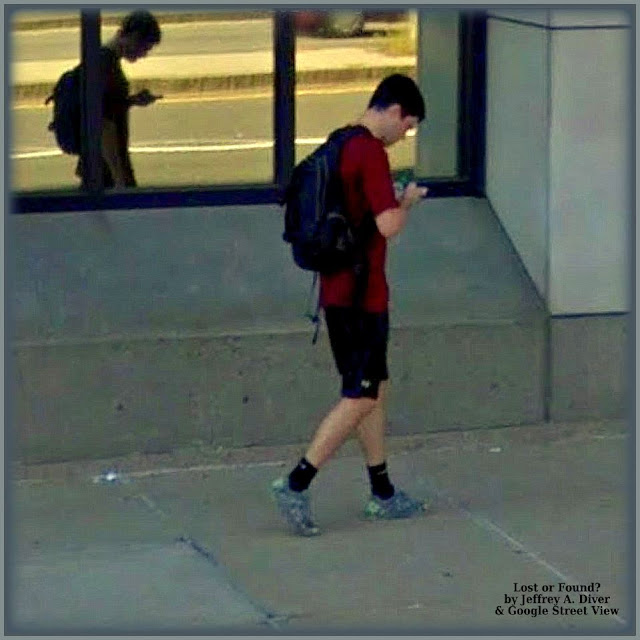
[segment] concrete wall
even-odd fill
[[[628,358],[628,318],[618,313],[631,310],[630,269],[632,214],[630,67],[631,36],[628,13],[580,8],[576,10],[493,10],[488,23],[487,138],[487,196],[551,314],[547,338],[548,362],[549,416],[553,419],[579,419],[587,417],[627,415],[631,394]]]
[[[549,121],[549,32],[542,28],[489,19],[487,40],[487,113],[486,188],[487,196],[519,253],[541,296],[548,300],[548,213]],[[532,19],[544,12],[532,12],[528,17]]]
[[[628,315],[615,316],[575,317],[554,318],[551,323],[550,339],[551,365],[551,375],[550,384],[552,391],[550,414],[555,420],[576,420],[596,417],[615,418],[626,416],[631,417],[631,401],[635,392],[632,386],[635,365],[629,343],[634,328]]]
[[[631,35],[629,29],[593,28],[585,30],[560,30],[552,33],[552,111],[550,156],[551,160],[549,213],[550,219],[550,285],[549,307],[552,313],[606,313],[630,310],[630,236],[632,216],[631,129],[631,92],[630,55]],[[552,16],[555,22],[581,24],[580,16]],[[620,23],[614,13],[608,20],[612,25]]]
[[[14,410],[11,426],[21,459],[32,461],[107,456],[137,451],[167,451],[177,446],[250,446],[306,441],[340,392],[325,331],[316,347],[311,345],[312,328],[304,317],[312,277],[296,268],[281,237],[282,219],[278,207],[261,207],[114,212],[10,217],[7,230],[13,241],[9,264],[14,339],[11,351]],[[463,199],[426,201],[413,213],[407,231],[390,245],[389,270],[393,285],[390,360],[393,390],[390,412],[392,434],[537,422],[543,418],[544,311],[485,200]]]
[[[15,328],[17,340],[78,341],[116,335],[188,335],[196,333],[268,331],[273,328],[290,330],[303,327],[301,301],[305,301],[305,283],[288,259],[287,250],[280,238],[282,215],[278,206],[264,207],[111,212],[12,217],[10,229],[16,248]]]
[[[510,10],[492,10],[488,31],[487,194],[552,314],[610,313],[630,310],[629,282],[631,205],[630,146],[630,32],[627,15],[621,12],[586,10]]]

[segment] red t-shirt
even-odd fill
[[[362,133],[348,140],[343,148],[340,163],[340,170],[344,191],[346,213],[356,226],[360,224],[366,213],[370,212],[375,216],[385,211],[400,206],[395,197],[388,157],[382,142],[369,133]],[[389,293],[385,272],[387,239],[376,228],[367,248],[368,272],[368,282],[363,303],[363,310],[374,313],[382,313],[388,310]],[[352,307],[355,283],[355,275],[351,268],[328,275],[321,274],[320,301],[322,307],[334,306],[345,307]]]

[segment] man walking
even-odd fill
[[[134,62],[146,56],[161,40],[161,32],[157,21],[152,14],[144,10],[137,10],[126,16],[112,39],[100,49],[100,79],[102,90],[102,118],[103,126],[101,142],[103,165],[103,187],[108,188],[136,187],[136,181],[129,153],[129,108],[133,106],[147,106],[155,102],[160,96],[155,96],[145,89],[134,95],[129,95],[129,83],[124,74],[121,64],[122,57],[129,62]],[[83,174],[82,160],[80,157],[76,170],[76,175],[82,178]]]
[[[393,486],[387,473],[384,437],[386,423],[388,316],[389,291],[385,273],[387,239],[399,233],[405,226],[410,208],[428,192],[411,182],[398,201],[395,196],[386,148],[399,141],[425,117],[424,100],[417,85],[407,76],[395,74],[384,79],[374,92],[365,111],[358,122],[364,129],[345,143],[340,160],[340,175],[343,187],[345,212],[356,227],[375,220],[366,247],[366,280],[357,304],[355,298],[356,288],[360,286],[352,268],[321,276],[320,302],[323,307],[334,360],[342,379],[341,398],[320,424],[304,456],[287,477],[276,480],[270,487],[281,514],[297,534],[307,536],[317,535],[320,531],[312,520],[307,490],[315,475],[354,432],[362,448],[371,484],[371,498],[364,509],[367,517],[385,519],[410,517],[424,511],[424,505]]]

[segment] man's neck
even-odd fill
[[[115,54],[118,59],[122,58],[122,49],[119,37],[115,34],[105,45],[105,47],[111,50]]]
[[[358,121],[358,123],[368,129],[374,137],[381,139],[382,137],[381,125],[379,112],[372,109],[367,109],[362,115]]]

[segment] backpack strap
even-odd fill
[[[319,279],[319,273],[315,271],[308,300],[308,311],[303,315],[315,325],[315,329],[312,341],[313,346],[317,343],[321,326],[320,303],[320,290],[317,291],[317,300],[314,313],[310,310],[314,291],[318,285]],[[367,271],[366,258],[364,254],[356,267],[356,289],[354,297],[354,304],[358,306],[362,304],[366,290],[367,280],[368,282]],[[348,140],[356,135],[365,134],[370,134],[370,130],[362,125],[348,125],[333,131],[328,137],[328,140],[335,141],[341,146]],[[282,202],[286,201],[286,190],[282,197]]]
[[[315,345],[319,335],[321,321],[320,312],[320,293],[318,289],[317,296],[317,301],[315,311],[313,314],[310,310],[305,313],[305,317],[309,319],[315,326],[315,331],[312,340],[312,344]],[[314,290],[317,286],[319,278],[318,272],[314,272],[314,274],[308,301],[308,308],[310,308]]]

